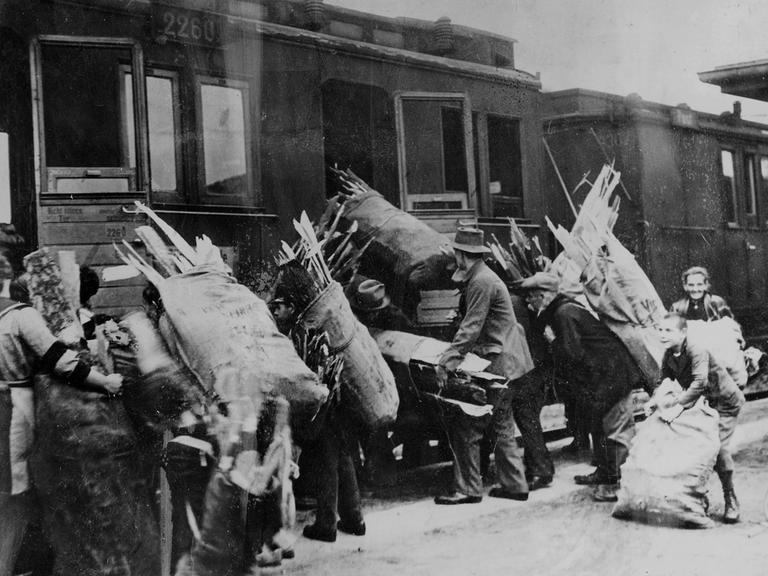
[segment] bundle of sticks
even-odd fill
[[[141,226],[136,228],[136,234],[143,242],[147,251],[155,258],[156,266],[150,265],[126,240],[122,241],[122,249],[115,244],[113,245],[118,254],[125,263],[133,266],[143,273],[149,281],[156,285],[160,284],[164,278],[189,271],[195,266],[204,264],[214,258],[220,259],[220,253],[207,236],[198,237],[194,248],[179,234],[153,211],[141,202],[136,200],[135,204],[139,213],[146,214],[150,219],[166,236],[171,243],[170,248],[155,229],[150,226]]]
[[[494,260],[505,274],[510,281],[519,281],[538,272],[546,270],[550,262],[544,255],[538,237],[534,235],[530,240],[518,226],[513,218],[509,218],[510,228],[510,242],[506,248],[493,233],[492,241],[488,243]]]
[[[313,225],[306,213],[302,212],[299,220],[292,223],[300,238],[292,246],[283,241],[281,250],[275,261],[283,273],[282,283],[296,305],[302,309],[334,280],[343,283],[352,277],[357,270],[361,258],[371,241],[359,248],[352,241],[352,236],[358,231],[357,221],[344,231],[339,230],[339,222],[344,211],[342,204],[332,220],[322,220],[317,226]]]
[[[617,195],[611,202],[611,197],[620,180],[620,173],[616,171],[609,165],[604,165],[598,176],[595,180],[580,209],[571,233],[561,225],[555,226],[548,217],[546,219],[548,226],[569,257],[582,269],[586,266],[590,259],[605,246],[614,247],[619,243],[612,231],[617,220],[620,204],[620,199]]]

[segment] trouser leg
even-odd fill
[[[731,441],[735,430],[738,418],[738,411],[736,414],[728,413],[720,413],[719,423],[718,427],[720,442],[720,448],[715,465],[715,470],[719,472],[732,472],[734,469],[734,463],[730,448]]]
[[[629,451],[630,443],[634,435],[634,420],[632,394],[630,393],[619,401],[602,417],[603,433],[605,437],[602,470],[606,477],[617,480],[621,477],[620,467],[626,459]]]
[[[34,510],[34,501],[31,491],[21,494],[0,496],[0,519],[2,523],[0,530],[0,576],[11,576],[14,572],[14,566],[23,541],[25,530],[32,517]]]
[[[543,382],[533,373],[509,383],[512,396],[511,403],[515,421],[520,430],[521,441],[524,451],[523,459],[527,476],[554,476],[554,466],[545,442],[541,425],[540,415],[544,400],[544,391]]]
[[[480,444],[484,430],[489,422],[490,416],[472,417],[465,414],[455,407],[449,409],[455,414],[446,420],[446,424],[453,460],[453,489],[463,494],[473,496],[481,496],[483,487],[481,475],[480,454]]]
[[[525,470],[522,458],[522,454],[515,437],[515,426],[512,408],[512,394],[506,390],[495,403],[491,426],[495,443],[494,451],[497,476],[497,480],[505,490],[514,493],[528,493],[528,486],[525,476]]]
[[[346,522],[355,525],[361,523],[363,520],[358,483],[349,443],[349,439],[343,430],[339,430],[339,438],[338,483],[338,510],[340,518]]]
[[[340,451],[338,430],[334,424],[328,421],[320,432],[317,441],[313,447],[316,452],[316,462],[320,465],[316,466],[317,480],[316,487],[317,509],[315,523],[319,528],[327,531],[336,530],[338,499]],[[350,466],[354,467],[350,460]]]

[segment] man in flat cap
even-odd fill
[[[576,484],[594,485],[593,498],[599,501],[615,501],[620,479],[620,467],[627,457],[630,441],[634,434],[634,420],[632,400],[632,390],[644,383],[642,373],[623,343],[610,329],[580,304],[558,292],[559,278],[541,271],[519,283],[519,288],[525,291],[526,302],[530,308],[538,312],[540,325],[550,327],[553,336],[552,347],[556,368],[563,379],[567,380],[577,396],[583,400],[585,408],[590,415],[592,433],[597,442],[594,450],[597,467],[591,474],[575,476]]]
[[[486,371],[507,378],[509,387],[515,387],[515,381],[525,377],[534,367],[523,329],[516,319],[508,289],[503,282],[483,261],[483,255],[491,251],[485,246],[483,231],[472,228],[459,228],[453,243],[457,268],[453,280],[463,285],[462,304],[463,318],[450,346],[440,359],[439,364],[446,372],[455,370],[469,351],[491,362]],[[482,484],[480,460],[480,443],[486,428],[490,428],[495,445],[494,452],[499,485],[491,489],[489,496],[521,500],[527,500],[529,492],[520,451],[516,442],[510,390],[502,389],[491,400],[493,404],[493,416],[473,417],[457,413],[449,425],[449,436],[454,459],[454,490],[451,494],[435,498],[436,504],[459,504],[480,502],[482,498]]]

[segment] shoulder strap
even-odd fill
[[[13,310],[24,308],[28,306],[27,304],[21,303],[11,299],[5,298],[0,298],[0,320]]]

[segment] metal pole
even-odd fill
[[[551,151],[544,137],[542,137],[542,141],[555,171],[569,205],[570,206],[574,216],[576,217],[578,213],[568,191],[567,187],[556,164],[555,160]]]

